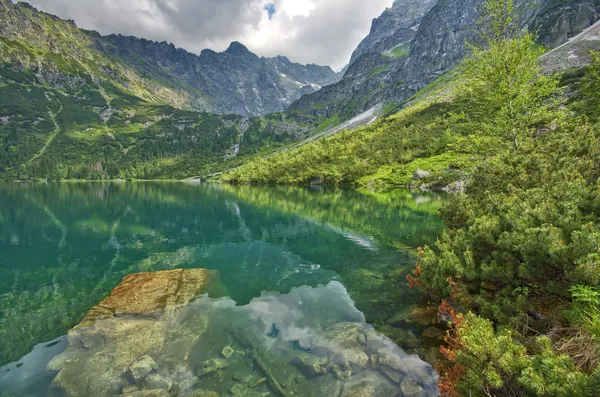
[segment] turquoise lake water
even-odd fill
[[[229,186],[216,184],[149,183],[53,183],[47,184],[0,184],[0,365],[12,371],[11,376],[36,366],[35,359],[20,360],[37,344],[61,340],[35,356],[43,363],[64,347],[64,334],[75,325],[90,308],[99,302],[128,274],[180,268],[205,268],[217,270],[232,305],[251,307],[266,292],[290,297],[299,288],[325,288],[333,285],[344,289],[356,310],[366,322],[375,326],[418,301],[417,293],[407,288],[405,276],[414,266],[417,248],[433,242],[443,228],[436,214],[445,197],[439,194],[398,190],[380,193],[348,189],[322,188]],[[44,372],[50,382],[53,374]],[[11,382],[5,374],[5,385]]]

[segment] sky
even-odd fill
[[[197,53],[206,48],[221,51],[225,50],[232,41],[239,41],[260,56],[285,55],[295,62],[328,65],[338,71],[348,62],[352,52],[369,31],[372,19],[379,16],[385,8],[392,6],[393,0],[27,0],[37,8],[65,19],[73,19],[80,28],[98,31],[102,34],[120,33],[158,41],[167,41],[192,52]]]

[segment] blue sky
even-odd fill
[[[272,3],[269,3],[263,8],[267,11],[270,21],[276,12],[276,6]]]

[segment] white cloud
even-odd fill
[[[393,0],[28,0],[35,6],[44,11],[74,20],[82,28],[96,30],[103,34],[119,33],[160,41],[167,41],[196,53],[205,48],[221,51],[227,48],[231,41],[239,41],[247,45],[249,49],[262,56],[286,55],[295,62],[325,64],[338,68],[343,67],[362,38],[368,34],[372,19],[380,15],[386,7],[391,6]],[[265,8],[269,4],[274,4],[275,12],[270,19]]]

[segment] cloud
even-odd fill
[[[160,41],[167,41],[198,54],[205,47],[221,52],[233,41],[239,41],[247,45],[249,49],[261,56],[284,55],[297,62],[329,65],[338,69],[344,66],[361,39],[368,34],[372,19],[380,15],[386,7],[391,6],[393,0],[28,0],[31,4],[42,10],[76,22],[82,28],[96,30],[103,34],[119,33]]]

